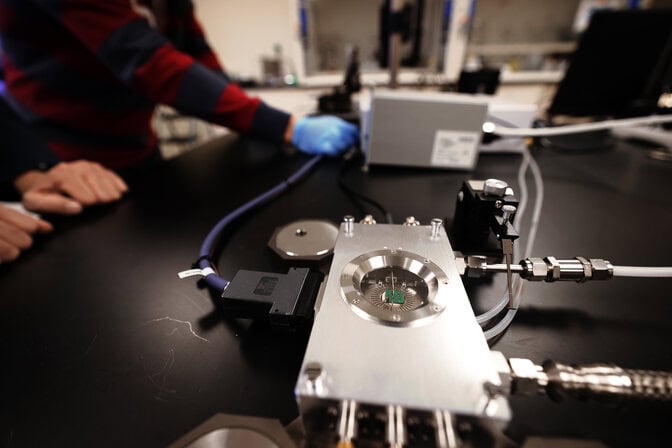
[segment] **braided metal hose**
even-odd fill
[[[626,369],[611,365],[599,364],[575,366],[566,365],[547,360],[543,365],[543,370],[547,377],[546,390],[551,397],[558,398],[562,395],[567,395],[581,399],[615,400],[624,399],[637,399],[661,401],[672,401],[672,373],[646,370]]]

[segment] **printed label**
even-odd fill
[[[473,168],[476,158],[480,134],[477,132],[471,132],[440,130],[436,132],[432,153],[431,162],[431,166],[437,166],[457,168]]]
[[[278,283],[278,278],[274,277],[262,277],[254,290],[254,294],[257,295],[270,296],[273,292],[277,283]]]

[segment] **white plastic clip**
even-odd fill
[[[197,276],[207,277],[208,275],[215,274],[215,272],[212,268],[208,267],[203,269],[192,269],[184,271],[178,273],[178,278],[182,279],[190,277]]]

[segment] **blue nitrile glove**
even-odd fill
[[[354,125],[334,116],[319,116],[317,117],[304,117],[300,119],[295,123],[291,141],[294,146],[304,153],[319,155],[336,156],[343,152],[350,147],[356,144],[359,138],[359,129]]]

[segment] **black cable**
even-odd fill
[[[211,260],[213,251],[221,233],[228,225],[249,211],[267,203],[276,198],[306,176],[315,165],[321,161],[322,157],[318,155],[313,157],[307,162],[297,171],[288,178],[277,185],[245,203],[222,218],[210,231],[203,242],[199,251],[198,265],[202,271],[206,283],[215,291],[223,291],[230,282],[218,275],[216,268]]]
[[[377,209],[384,218],[385,222],[389,224],[393,224],[393,218],[390,212],[381,204],[377,201],[356,191],[346,184],[344,179],[349,169],[362,159],[362,155],[360,151],[345,160],[339,173],[338,183],[343,192],[352,200],[356,207],[362,211],[364,211],[364,207],[362,206],[361,201],[367,203]]]

